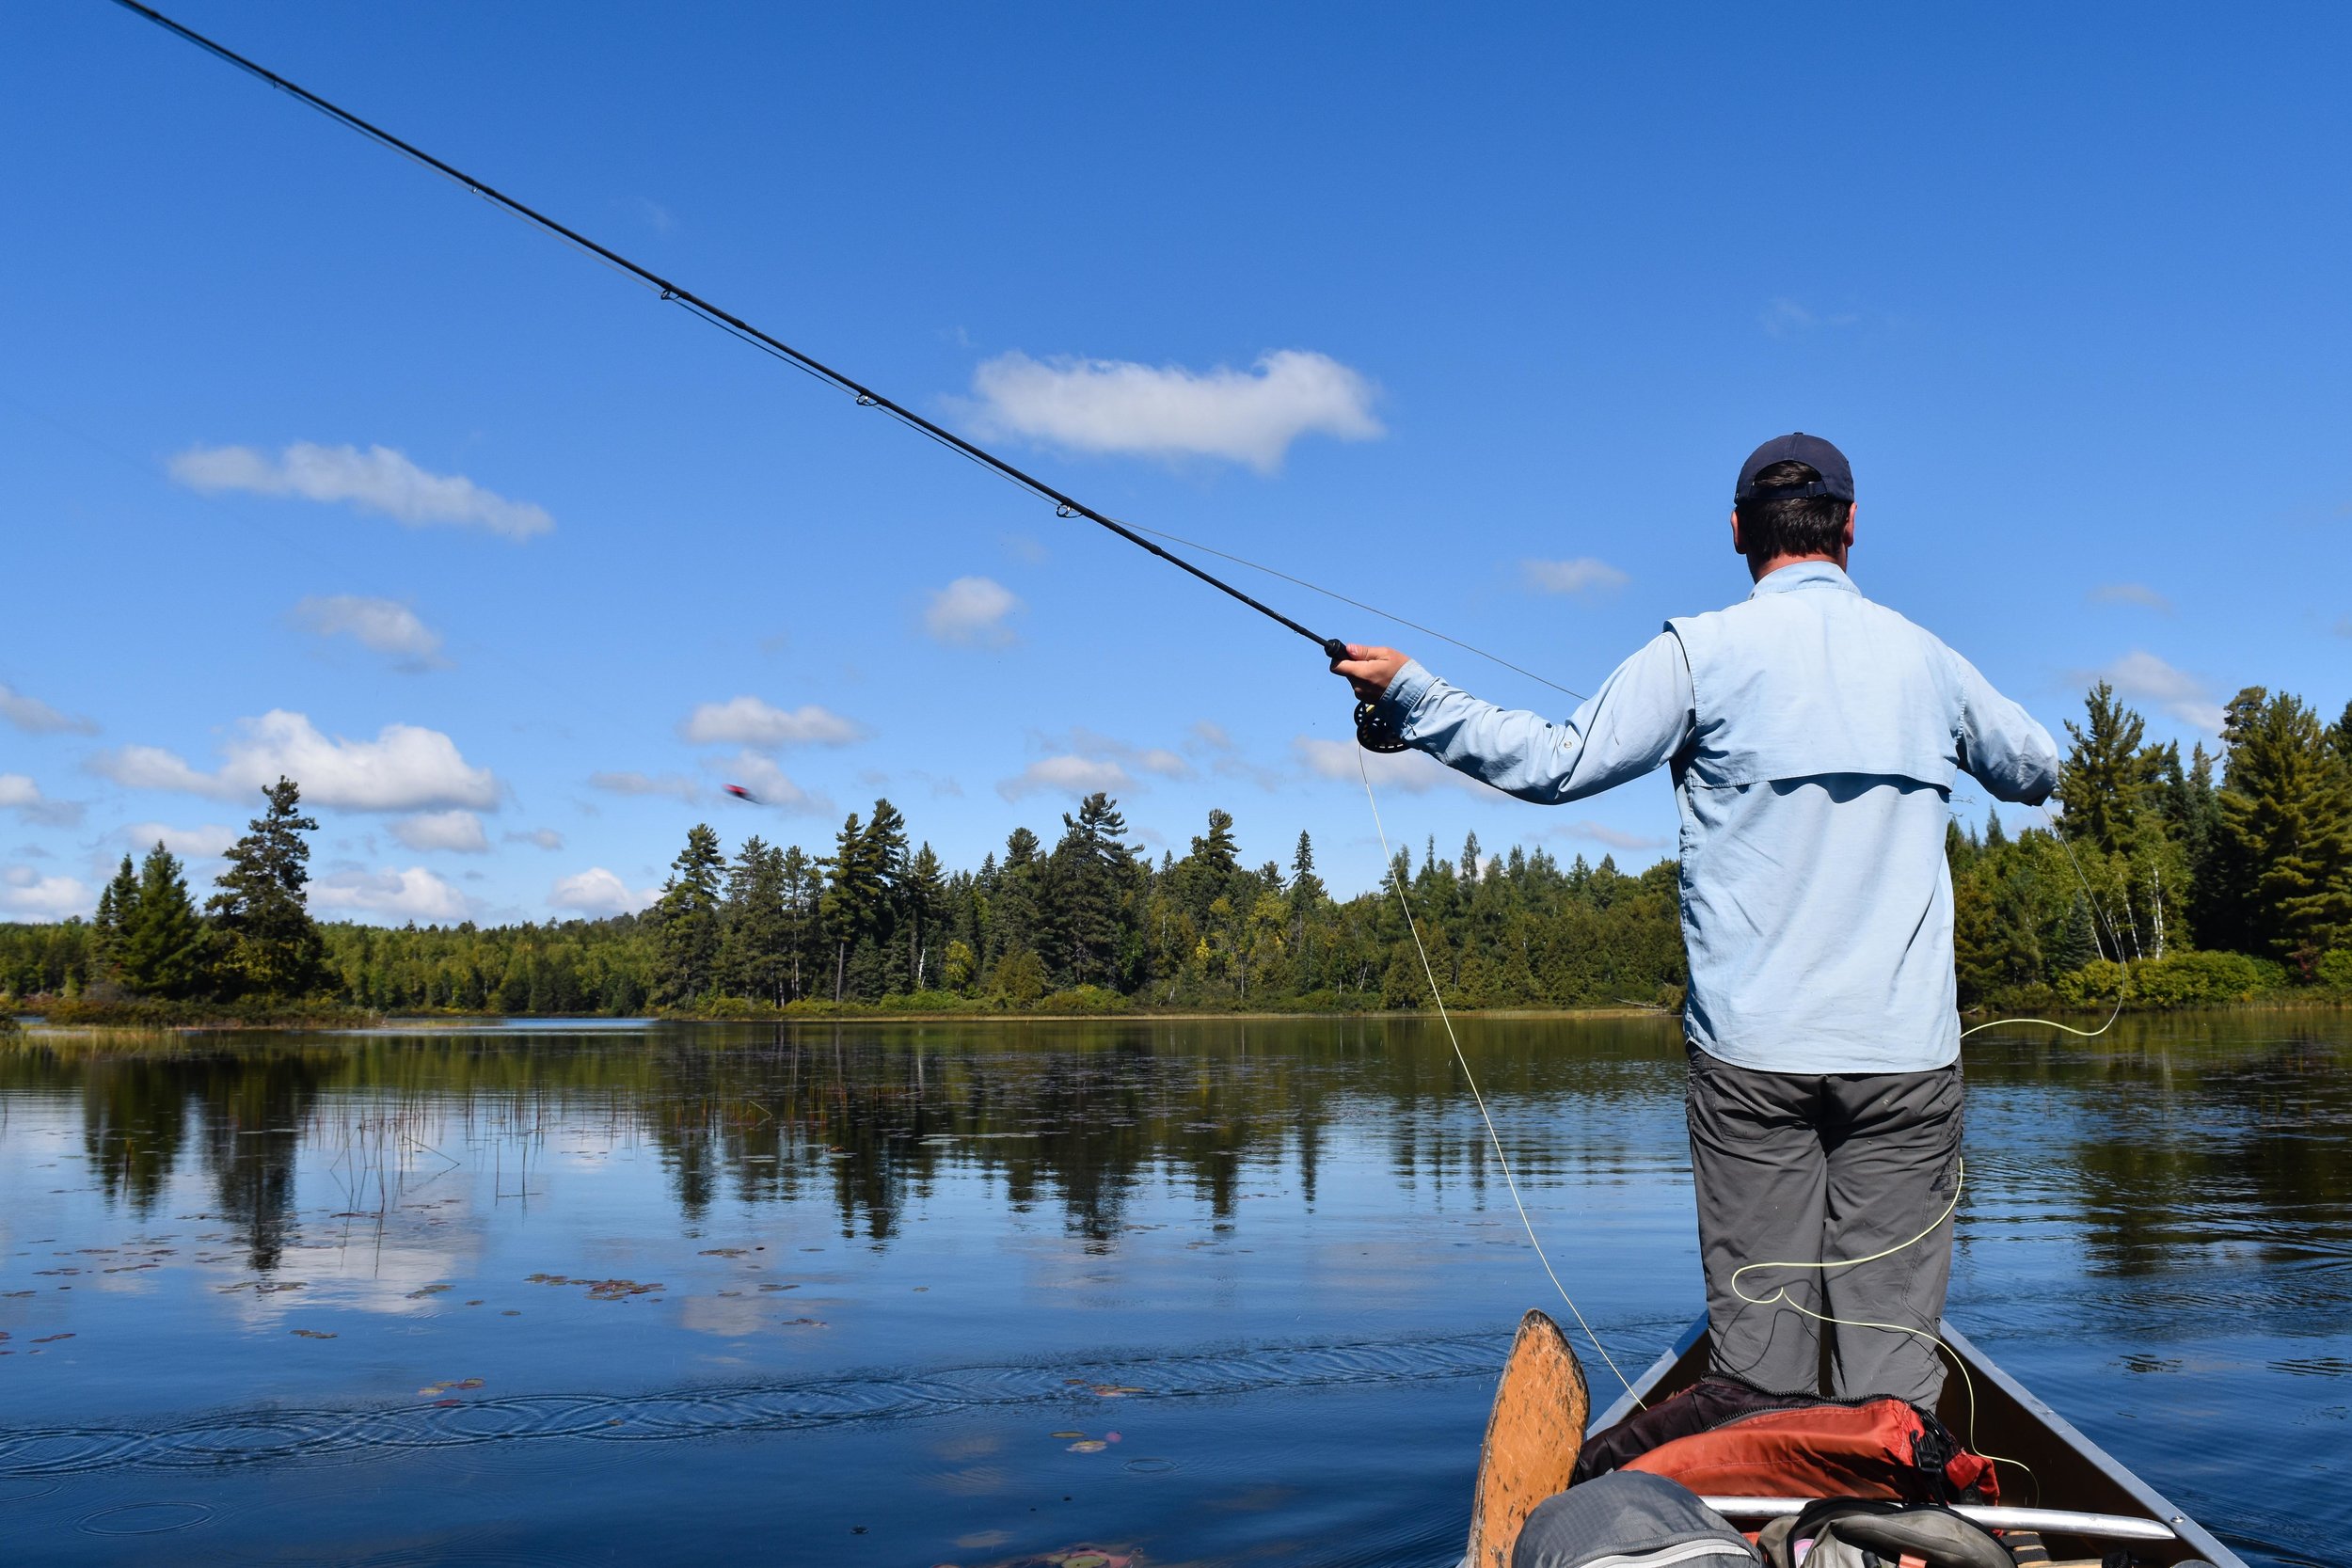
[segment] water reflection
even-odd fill
[[[66,1462],[81,1511],[156,1500],[140,1476],[205,1477],[216,1533],[291,1496],[313,1500],[312,1557],[345,1560],[411,1527],[389,1482],[362,1508],[303,1464],[439,1465],[403,1482],[459,1493],[486,1474],[535,1476],[547,1500],[514,1527],[578,1554],[664,1555],[628,1489],[708,1489],[713,1528],[760,1550],[777,1458],[760,1449],[646,1457],[648,1436],[793,1442],[794,1506],[827,1528],[875,1528],[875,1560],[982,1562],[955,1542],[997,1537],[1031,1552],[1086,1534],[1151,1542],[1154,1560],[1282,1559],[1281,1543],[1350,1536],[1360,1562],[1435,1560],[1458,1512],[1496,1340],[1544,1292],[1443,1031],[1414,1020],[434,1031],[162,1039],[38,1035],[0,1053],[1,1479]],[[2224,1531],[2284,1545],[2352,1529],[2352,1502],[2312,1509],[2312,1473],[2352,1496],[2343,1446],[2352,1359],[2352,1022],[2338,1014],[2131,1020],[2094,1042],[1982,1037],[1974,1044],[1957,1311],[1981,1342]],[[1627,1361],[1671,1337],[1696,1300],[1679,1106],[1683,1059],[1671,1021],[1484,1019],[1464,1025],[1464,1044],[1552,1256]],[[1064,1430],[1119,1431],[1174,1469],[1131,1473],[1159,1492],[1110,1491],[1096,1473],[1007,1457]],[[299,1555],[259,1524],[215,1556]],[[1066,1495],[1102,1512],[1032,1536]],[[1218,1504],[1255,1487],[1292,1500],[1262,1514]],[[939,1470],[933,1449],[967,1442],[997,1457]],[[901,1533],[884,1553],[872,1498],[888,1497]],[[2312,1458],[2291,1487],[2273,1474],[2286,1452]],[[71,1520],[36,1538],[70,1561]],[[235,1450],[253,1463],[213,1477],[205,1456]],[[416,1551],[447,1556],[454,1538],[427,1529]]]
[[[389,1199],[389,1168],[452,1142],[512,1164],[518,1183],[550,1127],[596,1127],[659,1150],[682,1223],[695,1225],[716,1202],[828,1202],[845,1238],[895,1242],[911,1204],[952,1170],[994,1178],[1011,1209],[1058,1208],[1071,1232],[1110,1246],[1145,1176],[1177,1183],[1220,1217],[1231,1216],[1254,1167],[1288,1164],[1302,1205],[1317,1203],[1324,1145],[1341,1122],[1375,1131],[1397,1185],[1486,1194],[1493,1162],[1442,1035],[1412,1022],[1232,1023],[657,1029],[640,1037],[419,1033],[271,1037],[260,1042],[49,1039],[0,1055],[0,1097],[78,1098],[85,1156],[108,1203],[148,1213],[192,1148],[257,1271],[278,1267],[294,1212],[304,1141],[334,1148],[351,1206],[373,1210]],[[2032,1149],[2044,1183],[2069,1194],[2096,1270],[2125,1275],[2161,1269],[2176,1248],[2240,1241],[2283,1261],[2340,1257],[2341,1218],[2352,1206],[2344,1037],[2310,1022],[2130,1021],[2090,1045],[1994,1040],[1971,1053],[1970,1083],[1979,1107],[1996,1097],[2026,1097],[2045,1119]],[[1679,1065],[1666,1023],[1479,1021],[1463,1036],[1516,1165],[1530,1180],[1617,1173],[1637,1161],[1613,1108],[1673,1096]]]

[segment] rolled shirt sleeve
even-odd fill
[[[1662,632],[1626,661],[1564,722],[1530,711],[1504,709],[1454,688],[1415,661],[1408,661],[1384,693],[1380,704],[1406,741],[1450,767],[1520,799],[1555,805],[1597,794],[1664,766],[1692,736],[1693,724],[1692,678],[1678,638]]]
[[[2050,733],[2018,705],[1995,690],[1965,658],[1953,652],[1951,657],[1962,692],[1962,730],[1959,738],[1961,766],[2000,801],[2040,806],[2056,789],[2059,780],[2058,749]]]

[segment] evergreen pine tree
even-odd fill
[[[129,915],[122,922],[114,956],[122,985],[135,993],[170,999],[189,997],[203,990],[206,931],[189,895],[181,863],[159,841],[143,860]]]
[[[2145,727],[2141,717],[2116,701],[2110,683],[2100,681],[2086,699],[2088,729],[2068,721],[2066,727],[2074,744],[2061,766],[2059,794],[2066,809],[2059,824],[2064,834],[2110,854],[2126,849],[2155,783],[2156,757],[2140,748]]]
[[[2292,694],[2270,695],[2256,687],[2242,693],[2227,709],[2225,738],[2231,746],[2224,784],[2218,795],[2222,852],[2215,857],[2243,933],[2308,971],[2330,944],[2352,937],[2352,771],[2343,764],[2312,710]]]
[[[1063,816],[1064,832],[1053,854],[1054,943],[1073,983],[1112,986],[1117,980],[1116,966],[1124,932],[1120,915],[1136,871],[1133,849],[1124,842],[1127,824],[1106,793],[1097,792],[1083,800],[1077,816]]]
[[[316,990],[327,981],[325,942],[307,909],[309,843],[301,834],[317,830],[316,820],[299,813],[299,786],[284,776],[262,791],[268,805],[226,854],[227,866],[216,879],[217,891],[205,906],[225,943],[226,966],[239,990],[270,997],[297,998]]]
[[[717,833],[707,825],[698,824],[690,830],[686,844],[673,863],[672,873],[650,914],[657,937],[656,965],[650,993],[657,1005],[688,1006],[714,990],[722,939],[722,873],[725,861]]]
[[[103,891],[93,916],[89,962],[92,978],[118,979],[118,950],[123,928],[135,923],[139,884],[130,853],[123,854],[117,873]]]
[[[777,1006],[786,1001],[790,960],[785,854],[755,835],[744,842],[727,870],[720,964],[723,987],[727,992]]]
[[[1996,809],[1989,809],[1987,821],[1982,835],[1982,847],[1989,851],[2000,849],[2008,845],[2009,840]]]
[[[909,986],[914,991],[926,989],[928,978],[938,974],[939,928],[947,905],[946,879],[942,863],[929,842],[924,842],[908,862],[901,886]]]
[[[2077,891],[2047,950],[2048,968],[2052,974],[2063,974],[2078,970],[2101,956],[2093,915],[2087,899]]]

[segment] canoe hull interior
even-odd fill
[[[1999,1463],[2004,1505],[2107,1517],[2106,1539],[2046,1528],[2043,1536],[2054,1560],[2096,1559],[2118,1546],[2129,1549],[2135,1560],[2166,1568],[2202,1561],[2223,1568],[2248,1568],[2241,1559],[1996,1366],[1948,1322],[1938,1332],[1969,1374],[1948,1376],[1937,1412],[1950,1431]],[[1633,1411],[1637,1395],[1645,1403],[1687,1386],[1705,1374],[1708,1355],[1707,1321],[1703,1314],[1626,1392],[1595,1418],[1589,1430],[1599,1432]],[[2159,1525],[2170,1533],[2167,1539],[2119,1539],[2135,1526]],[[1752,1530],[1759,1521],[1752,1517],[1735,1521]]]

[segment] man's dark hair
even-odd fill
[[[1752,498],[1736,503],[1744,551],[1752,560],[1765,560],[1783,555],[1832,555],[1840,543],[1851,502],[1830,496],[1818,495],[1796,498]],[[1764,467],[1755,478],[1759,488],[1802,486],[1820,481],[1820,473],[1808,464],[1786,460]]]

